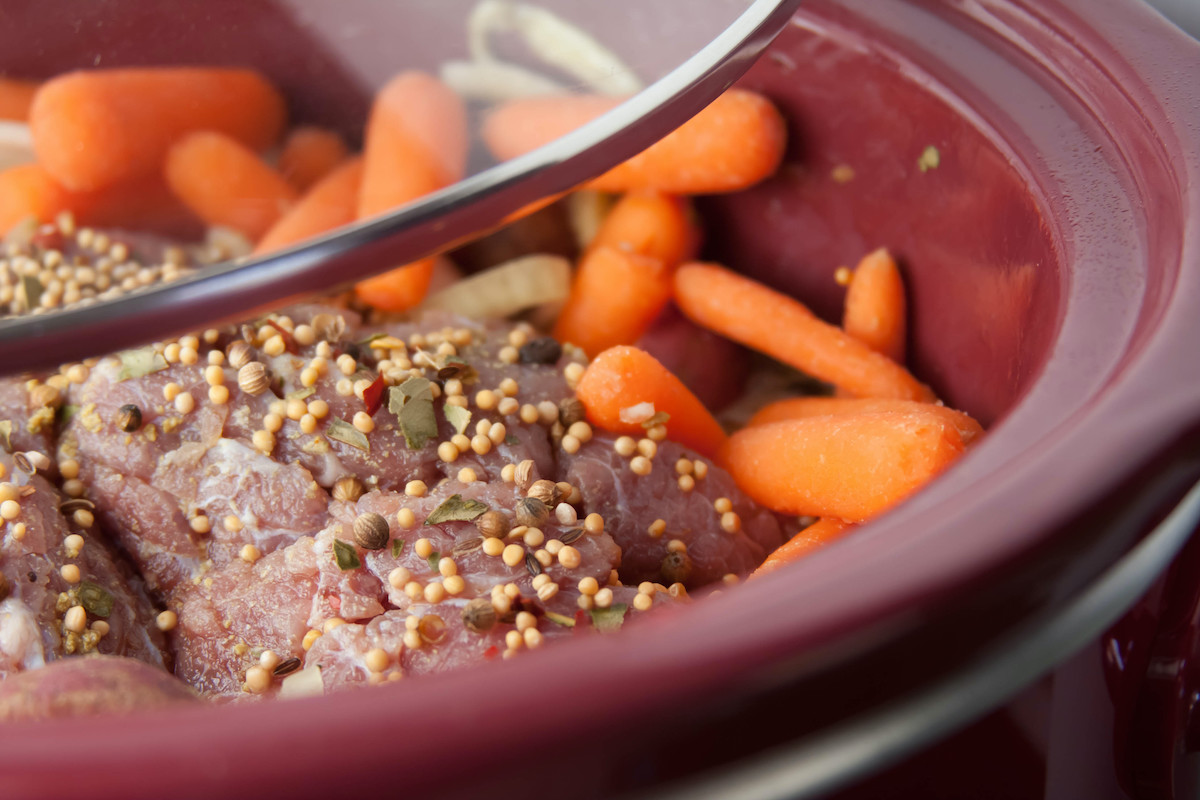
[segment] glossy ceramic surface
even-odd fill
[[[827,314],[835,307],[831,270],[869,247],[887,243],[903,258],[912,287],[914,367],[948,400],[994,425],[984,442],[926,492],[860,532],[795,567],[701,603],[630,626],[619,638],[594,638],[480,670],[314,700],[4,729],[0,765],[9,797],[43,797],[47,776],[94,797],[127,797],[150,777],[176,796],[246,795],[327,796],[356,791],[436,792],[441,797],[528,794],[587,797],[638,789],[743,755],[787,736],[804,736],[942,679],[1024,620],[1065,605],[1126,552],[1200,474],[1196,425],[1200,410],[1200,315],[1200,87],[1184,77],[1200,72],[1200,49],[1133,0],[1097,5],[1086,0],[990,0],[954,4],[921,0],[812,0],[745,80],[780,101],[799,136],[778,179],[745,197],[708,202],[704,210],[726,233],[711,244],[712,253],[811,299]],[[62,741],[86,741],[71,772],[61,772]],[[937,168],[917,166],[930,145],[938,150]],[[851,166],[853,180],[834,179],[833,167]]]

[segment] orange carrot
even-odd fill
[[[50,176],[41,165],[34,163],[12,167],[0,173],[0,232],[6,233],[16,225],[31,217],[36,218],[38,222],[50,222],[59,212],[74,211],[80,198],[65,189]]]
[[[670,418],[666,423],[670,438],[696,450],[709,457],[715,457],[728,440],[724,431],[700,401],[679,380],[650,355],[634,347],[617,346],[600,353],[586,369],[576,388],[577,397],[585,406],[589,421],[600,428],[619,433],[644,434],[643,418],[634,407],[646,404],[653,406],[653,413],[665,412]]]
[[[785,124],[777,108],[762,94],[735,88],[726,91],[698,114],[652,146],[589,183],[589,188],[613,192],[652,190],[673,194],[702,194],[741,190],[771,175],[781,162],[786,142]],[[483,139],[497,159],[506,160],[544,145],[614,107],[620,100],[615,98],[541,96],[512,101],[496,109],[483,124]]]
[[[254,251],[256,255],[282,249],[303,240],[320,235],[355,220],[363,169],[362,158],[351,158],[320,180],[270,228],[258,243]]]
[[[865,256],[857,266],[846,294],[843,321],[843,328],[846,333],[900,364],[904,364],[906,331],[906,305],[903,281],[896,263],[887,250],[881,248]]]
[[[938,415],[955,428],[965,444],[969,444],[983,433],[982,426],[969,415],[944,406],[914,401],[879,398],[796,397],[773,402],[758,411],[747,423],[747,427],[768,424],[784,420],[821,416],[890,411],[917,411]]]
[[[393,209],[460,180],[464,174],[468,142],[465,107],[458,95],[435,78],[420,72],[405,72],[392,79],[379,92],[374,101],[365,133],[364,148],[365,167],[358,212],[360,218],[370,217]]]
[[[681,310],[700,325],[764,353],[860,397],[886,397],[927,401],[934,401],[933,393],[901,366],[849,336],[845,332],[818,319],[802,303],[718,265],[691,263],[682,266],[675,275],[675,299]]]
[[[679,199],[657,194],[630,194],[620,200],[603,222],[592,244],[580,261],[569,296],[560,313],[554,332],[556,338],[574,343],[591,356],[619,344],[633,344],[647,331],[672,297],[672,271],[692,249],[697,238],[693,232],[684,205]]]
[[[208,224],[226,226],[242,232],[253,242],[260,238],[296,200],[296,193],[283,177],[243,144],[225,134],[201,130],[187,135],[168,151],[165,166],[166,180],[171,189],[187,207]]]
[[[742,489],[760,503],[777,511],[800,515],[827,516],[857,522],[871,518],[911,494],[952,463],[965,449],[956,428],[937,413],[914,411],[873,412],[794,419],[744,429],[731,436],[722,460]]]
[[[855,528],[854,524],[835,518],[823,517],[795,534],[789,541],[771,553],[768,557],[752,574],[752,578],[767,574],[796,561],[823,547],[827,544],[840,538],[846,533]]]
[[[182,238],[192,238],[200,233],[200,226],[194,217],[170,192],[158,176],[151,176],[110,186],[94,192],[73,192],[63,187],[38,164],[25,164],[0,173],[0,232],[5,232],[24,219],[32,217],[43,223],[50,222],[61,212],[70,212],[81,225],[149,231]]]
[[[599,227],[589,247],[611,247],[661,260],[672,268],[694,256],[699,247],[700,231],[692,222],[686,202],[679,198],[652,192],[634,192],[625,195],[616,202]]]
[[[35,81],[0,77],[0,119],[19,121],[28,121],[29,112],[35,93],[40,87],[40,83]]]
[[[276,143],[284,127],[285,109],[282,96],[258,73],[242,69],[157,67],[72,72],[50,80],[37,92],[30,113],[30,124],[37,158],[60,183],[73,190],[90,190],[157,171],[169,147],[186,133],[200,129],[219,131],[258,151]]]
[[[554,337],[582,348],[590,356],[617,345],[633,344],[643,335],[670,300],[672,292],[672,270],[663,261],[610,247],[600,247],[588,251],[580,260],[569,294],[553,330]]]
[[[279,155],[278,170],[298,192],[304,192],[332,171],[347,158],[348,150],[342,138],[334,131],[313,126],[301,126],[292,130],[286,138]]]
[[[367,125],[364,144],[364,169],[358,204],[358,218],[370,217],[398,207],[459,180],[464,175],[468,143],[465,107],[458,95],[435,78],[420,72],[404,72],[392,79],[376,96]],[[425,296],[433,270],[434,259],[426,259],[365,280],[356,285],[356,293],[360,300],[383,310],[402,311],[417,305]]]

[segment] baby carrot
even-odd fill
[[[224,134],[211,131],[201,131],[186,135],[167,152],[165,174],[168,185],[184,204],[209,225],[222,225],[241,231],[252,241],[257,241],[296,200],[296,193],[283,177],[243,144]]]
[[[572,343],[593,355],[617,345],[634,343],[645,333],[670,300],[672,292],[672,270],[663,261],[610,247],[600,247],[588,251],[580,260],[570,292],[554,328],[554,336],[561,341]]]
[[[771,175],[782,160],[786,142],[785,124],[777,108],[762,94],[736,88],[728,90],[684,124],[652,146],[589,183],[589,188],[613,192],[651,190],[674,194],[702,194],[741,190]],[[484,123],[483,138],[494,156],[504,161],[546,144],[612,108],[619,100],[611,98],[539,96],[512,101],[495,110]]]
[[[957,429],[939,414],[913,410],[810,417],[745,428],[731,436],[722,460],[742,489],[761,504],[779,512],[837,518],[857,522],[873,517],[911,494],[952,463],[965,449]]]
[[[253,253],[262,254],[281,249],[306,239],[320,235],[355,220],[363,169],[362,158],[356,157],[347,161],[320,180],[276,222],[258,242]]]
[[[856,267],[845,297],[843,328],[846,333],[899,364],[905,363],[906,305],[903,281],[896,263],[887,250],[881,248],[865,256]]]
[[[376,96],[368,120],[364,142],[364,174],[357,216],[364,218],[383,213],[444,187],[462,178],[465,169],[468,141],[465,107],[457,94],[433,77],[420,72],[411,71],[400,74],[387,83]]]
[[[759,410],[747,423],[747,427],[768,424],[784,420],[819,416],[891,411],[915,411],[937,415],[955,428],[965,444],[969,444],[983,432],[982,426],[969,415],[944,406],[914,401],[883,398],[845,398],[812,396],[789,398],[771,403]]]
[[[40,164],[32,163],[9,168],[0,173],[0,232],[6,233],[16,225],[26,219],[32,217],[43,223],[51,220],[62,211],[74,211],[79,199],[77,195],[66,190],[51,177]]]
[[[73,190],[91,190],[158,170],[169,147],[186,133],[201,129],[217,131],[232,137],[254,150],[263,150],[277,141],[284,125],[285,111],[283,96],[258,73],[243,69],[154,67],[72,72],[48,81],[36,94],[30,113],[31,131],[38,159],[59,182]]]
[[[699,247],[700,230],[690,220],[688,204],[683,199],[654,192],[632,192],[621,197],[604,218],[590,243],[590,247],[611,247],[661,260],[672,268],[694,256]]]
[[[690,263],[680,267],[675,276],[675,299],[681,310],[699,324],[861,397],[886,397],[927,401],[934,401],[933,393],[901,366],[854,339],[841,330],[818,319],[801,303],[752,280],[717,265]]]
[[[692,448],[709,457],[715,457],[728,439],[720,425],[697,398],[679,380],[650,355],[634,347],[618,346],[599,353],[586,369],[576,388],[577,397],[584,405],[590,422],[600,428],[618,433],[637,434],[644,433],[641,416],[631,418],[630,410],[645,403],[653,406],[653,413],[665,412],[671,418],[665,423],[671,439]]]
[[[683,203],[677,198],[656,194],[629,194],[620,200],[603,222],[590,248],[580,260],[569,296],[562,309],[554,330],[555,338],[576,344],[591,356],[615,345],[635,343],[647,331],[672,297],[672,271],[692,249],[696,240]]]
[[[12,78],[0,77],[0,119],[24,122],[28,120],[30,108],[35,94],[40,86],[40,82]]]
[[[823,547],[856,527],[854,524],[835,518],[823,517],[795,534],[789,541],[771,553],[763,563],[752,573],[751,577],[758,577],[776,570],[798,560]]]
[[[301,126],[292,130],[285,139],[278,160],[278,169],[285,179],[299,192],[304,192],[344,161],[348,154],[348,150],[342,138],[334,131],[314,126]]]
[[[460,180],[465,170],[468,141],[465,107],[458,95],[435,78],[420,72],[404,72],[392,79],[376,96],[367,125],[364,143],[364,166],[358,205],[358,218],[367,218],[390,210]],[[426,294],[433,269],[433,258],[400,267],[356,284],[356,293],[360,300],[383,310],[402,311],[417,305]]]

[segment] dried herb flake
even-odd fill
[[[3,437],[5,450],[11,452],[12,448],[11,437],[13,430],[13,425],[11,420],[0,420],[0,437]]]
[[[488,504],[472,499],[465,499],[459,494],[454,494],[445,500],[431,512],[424,525],[434,525],[450,521],[471,521],[489,510]]]
[[[396,538],[391,543],[391,554],[393,558],[399,558],[405,546],[406,542],[404,539]]]
[[[432,401],[433,397],[432,390],[432,382],[425,378],[413,376],[397,387],[401,395],[407,399],[423,399]]]
[[[463,434],[467,428],[471,420],[472,414],[468,409],[455,405],[447,404],[443,406],[443,412],[447,420],[455,430],[456,434]]]
[[[345,571],[361,568],[361,562],[356,549],[353,545],[335,538],[333,544],[333,550],[335,561],[340,570]]]
[[[24,307],[26,311],[31,311],[38,307],[42,293],[44,288],[39,278],[33,275],[22,275],[20,279],[20,285],[19,289],[24,301]]]
[[[369,452],[370,448],[366,435],[350,424],[338,418],[334,418],[329,425],[327,431],[329,438],[334,439],[361,450]]]
[[[285,399],[291,400],[296,399],[303,400],[314,394],[316,390],[314,387],[306,387],[287,393]]]
[[[118,380],[136,379],[146,375],[167,369],[168,365],[163,356],[150,347],[145,347],[136,349],[123,351],[117,354],[122,366],[118,376]]]
[[[398,416],[402,432],[410,450],[418,450],[424,447],[430,439],[436,438],[438,434],[437,424],[432,401],[424,398],[409,398],[404,404]]]
[[[114,605],[114,599],[111,593],[99,585],[89,581],[82,581],[77,591],[79,602],[90,615],[101,618],[106,619],[111,615]]]
[[[544,614],[545,618],[558,625],[563,627],[574,628],[576,624],[574,618],[556,612],[546,611]]]
[[[589,611],[594,628],[601,633],[615,632],[621,628],[627,608],[626,604],[615,604],[608,608],[594,608]]]
[[[437,551],[433,551],[430,555],[427,560],[431,570],[435,572],[439,572],[439,563],[442,555]]]

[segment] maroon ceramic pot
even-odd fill
[[[805,298],[826,315],[837,314],[833,268],[883,244],[896,251],[910,280],[912,365],[943,397],[991,426],[987,438],[929,489],[847,539],[781,572],[681,610],[649,617],[614,637],[595,637],[482,669],[312,700],[191,709],[118,718],[14,726],[0,730],[0,767],[5,797],[255,796],[322,797],[356,793],[598,797],[642,790],[729,764],[784,741],[817,742],[833,767],[791,786],[754,787],[760,797],[817,791],[899,756],[904,746],[855,749],[855,738],[831,739],[829,731],[865,731],[911,697],[941,696],[941,711],[910,730],[912,745],[1003,699],[974,702],[988,685],[964,680],[1040,630],[1047,643],[1029,651],[1055,654],[1054,633],[1110,622],[1113,608],[1087,604],[1121,565],[1165,564],[1175,550],[1159,548],[1159,561],[1147,560],[1143,535],[1164,519],[1175,532],[1191,518],[1167,515],[1200,474],[1200,359],[1200,85],[1200,49],[1135,0],[985,0],[968,4],[921,0],[811,0],[744,81],[778,101],[794,133],[786,166],[776,178],[746,194],[705,201],[712,256]],[[251,61],[277,73],[301,34],[279,25],[253,47],[234,47],[213,60]],[[314,118],[361,117],[360,95],[307,96],[301,72],[287,83]],[[223,18],[206,10],[189,23],[222,31]],[[338,60],[313,57],[310,69],[337,73]],[[1023,666],[1029,677],[1053,665],[1048,661]],[[359,46],[387,38],[379,25]]]

